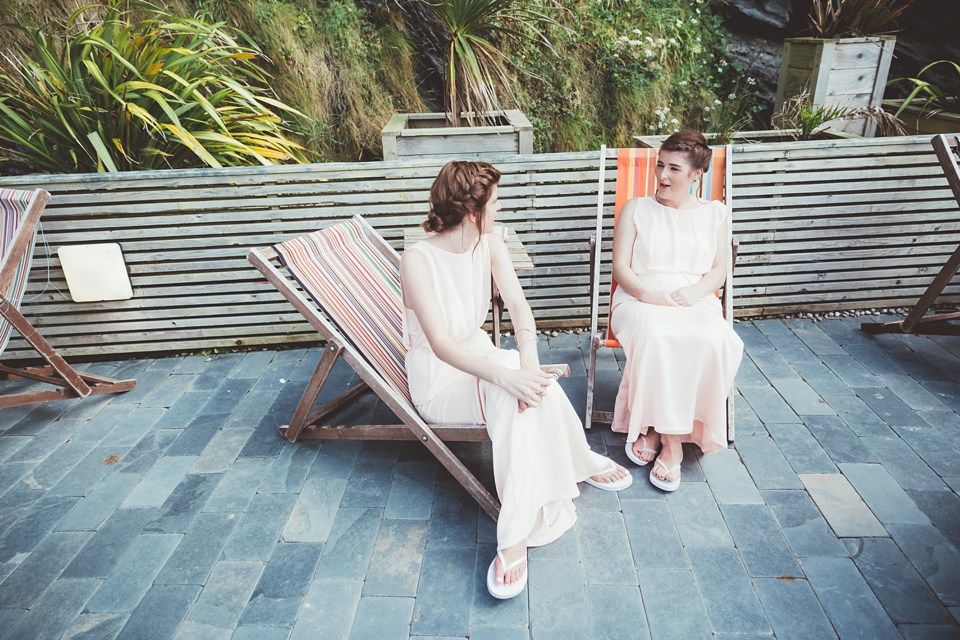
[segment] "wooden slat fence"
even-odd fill
[[[418,224],[425,216],[428,188],[444,160],[430,160],[0,178],[0,188],[44,188],[54,194],[45,213],[23,311],[67,357],[182,351],[239,346],[296,344],[316,341],[316,335],[273,289],[265,284],[244,257],[247,247],[269,245],[360,213],[399,250],[404,228]],[[906,138],[735,146],[734,152],[734,230],[742,242],[735,289],[738,315],[905,305],[917,297],[960,240],[958,211],[926,136]],[[585,326],[589,324],[587,241],[594,229],[599,155],[598,151],[490,158],[504,172],[499,196],[505,208],[498,217],[516,230],[537,268],[519,275],[541,326]],[[130,270],[135,297],[126,302],[72,303],[55,252],[60,245],[119,242]],[[608,151],[605,201],[611,218],[614,198],[615,150]],[[609,279],[612,220],[604,230],[603,274]],[[33,357],[22,341],[12,340],[4,359]],[[960,301],[960,289],[951,284],[944,299]]]

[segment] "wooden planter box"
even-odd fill
[[[793,129],[786,129],[782,130],[759,130],[738,132],[733,138],[732,144],[744,144],[770,142],[789,142],[794,141],[793,134],[799,130]],[[667,134],[647,136],[634,136],[635,146],[641,148],[658,148],[670,136]],[[860,138],[861,136],[831,128],[816,133],[816,139],[820,140],[837,139]],[[716,133],[704,133],[708,143],[712,143],[717,135]]]
[[[463,159],[475,160],[487,155],[533,154],[533,126],[520,110],[507,110],[497,114],[487,114],[497,122],[494,126],[467,126],[457,127],[449,126],[444,113],[395,114],[381,131],[384,160],[457,156]]]
[[[915,100],[913,104],[906,107],[899,117],[908,134],[924,134],[931,135],[953,133],[960,131],[960,113],[948,112],[944,111],[934,114],[920,108],[924,100]],[[883,100],[883,109],[890,113],[896,113],[900,107],[901,101],[897,100]]]
[[[786,100],[807,89],[815,106],[825,105],[847,107],[880,106],[883,95],[896,40],[893,35],[828,40],[813,38],[789,38],[785,40],[774,110],[779,110]],[[874,137],[875,124],[864,119],[837,121],[834,128],[866,137]]]

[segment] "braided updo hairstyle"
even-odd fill
[[[712,158],[712,151],[708,146],[705,138],[702,133],[691,130],[683,130],[673,134],[662,143],[660,149],[662,151],[675,151],[684,152],[694,171],[700,168],[705,174],[709,169]]]
[[[452,161],[444,165],[431,187],[429,200],[430,208],[427,219],[421,225],[423,229],[429,232],[441,232],[457,226],[468,213],[482,213],[491,195],[492,188],[498,183],[502,173],[487,162]],[[478,215],[476,222],[479,231],[483,234],[482,223],[483,215]]]

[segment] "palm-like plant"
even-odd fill
[[[809,140],[825,129],[830,121],[857,118],[865,118],[875,123],[880,136],[899,135],[907,135],[900,120],[879,107],[847,107],[832,105],[813,106],[808,90],[805,90],[785,101],[780,110],[773,114],[772,119],[773,126],[777,129],[791,131],[791,135],[798,140]]]
[[[878,35],[895,29],[895,21],[909,6],[913,0],[812,0],[811,12],[808,17],[808,26],[814,37],[830,39],[844,37]]]
[[[220,24],[209,24],[199,19],[179,19],[149,4],[110,0],[103,20],[92,24],[83,23],[84,7],[71,15],[62,40],[50,38],[40,29],[26,29],[34,48],[32,56],[21,50],[11,64],[16,72],[0,75],[0,154],[49,172],[80,172],[257,164],[305,161],[302,148],[287,137],[290,131],[278,112],[299,113],[266,94],[267,74],[253,62],[258,52],[237,43]],[[146,18],[135,21],[134,11]]]
[[[446,46],[444,77],[445,92],[444,107],[450,120],[457,124],[462,109],[472,125],[476,116],[502,109],[498,89],[508,101],[515,101],[507,69],[510,62],[495,43],[494,38],[537,39],[552,50],[552,46],[540,27],[559,24],[542,11],[539,2],[520,3],[515,0],[423,0],[449,31],[449,40]]]
[[[931,115],[944,111],[960,111],[960,64],[950,60],[939,60],[925,66],[915,77],[891,79],[887,85],[903,81],[914,85],[909,94],[902,102],[898,110],[894,115],[899,116],[918,96],[924,100],[921,109],[930,111]],[[948,69],[952,68],[957,74],[952,86],[945,85],[941,86],[920,78],[935,66],[947,65]]]

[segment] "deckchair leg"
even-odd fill
[[[587,384],[586,410],[584,418],[584,428],[588,430],[592,428],[592,423],[595,399],[594,396],[595,378],[597,355],[596,338],[591,336],[590,356],[587,374],[588,379]]]
[[[4,316],[20,334],[61,377],[66,384],[80,397],[90,396],[91,388],[80,376],[56,351],[53,347],[26,319],[6,298],[0,297],[0,316]]]
[[[308,417],[315,403],[335,364],[343,350],[343,346],[333,341],[328,341],[323,354],[313,374],[295,411],[288,427],[281,427],[281,435],[292,442],[296,441],[302,429],[309,424]]]

